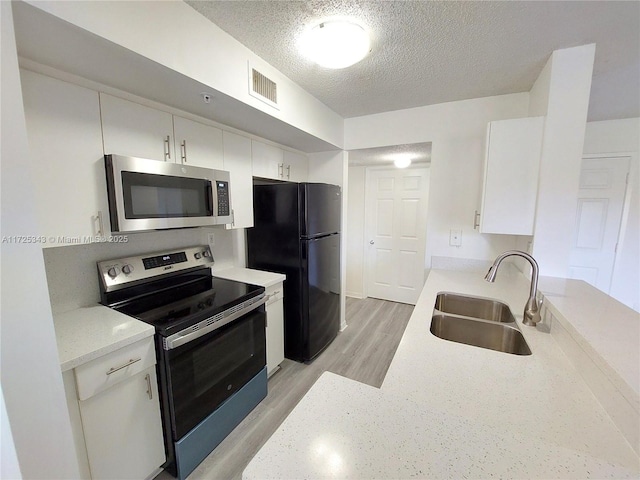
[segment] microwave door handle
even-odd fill
[[[208,206],[208,210],[211,214],[212,216],[216,216],[216,211],[215,213],[214,209],[213,188],[211,182],[208,182],[208,183],[206,187],[206,191]]]

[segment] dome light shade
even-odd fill
[[[321,66],[333,69],[341,69],[352,65],[363,59],[369,51],[370,47],[369,35],[363,27],[350,21],[338,20],[332,20],[323,22],[307,30],[300,39],[300,49],[305,56]]]
[[[394,160],[394,165],[398,168],[406,168],[411,165],[412,161],[409,155],[398,155]]]

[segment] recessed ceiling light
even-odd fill
[[[304,55],[316,63],[326,68],[339,69],[353,65],[363,59],[369,51],[370,47],[369,35],[363,27],[352,21],[337,20],[328,20],[316,25],[304,32],[300,41],[300,48]]]

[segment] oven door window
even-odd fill
[[[205,336],[169,351],[169,379],[171,396],[172,424],[174,440],[181,438],[264,368],[266,361],[265,332],[265,316],[263,306],[240,319]]]
[[[130,219],[200,217],[213,216],[212,185],[210,180],[122,171],[122,183],[124,202],[125,218]]]

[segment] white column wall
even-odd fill
[[[3,242],[1,252],[1,290],[0,307],[1,319],[0,357],[2,389],[22,477],[30,479],[67,479],[80,478],[61,375],[41,246],[37,243]],[[13,24],[12,2],[2,1],[0,5],[1,39],[1,80],[2,90],[1,113],[1,184],[0,225],[3,238],[18,236],[36,236],[38,232],[33,192],[35,187],[30,169],[30,162]],[[10,430],[2,427],[2,443],[11,441],[7,436]]]
[[[595,44],[554,51],[531,92],[531,102],[530,113],[535,115],[546,114],[541,158],[538,194],[532,253],[539,265],[541,275],[566,277],[568,273],[569,256],[574,234],[578,187],[595,51]]]
[[[365,261],[364,252],[365,240],[364,236],[365,214],[366,167],[362,166],[349,167],[348,177],[348,185],[349,195],[347,208],[349,236],[346,240],[347,244],[346,263],[346,295],[355,298],[364,298],[364,281]]]

